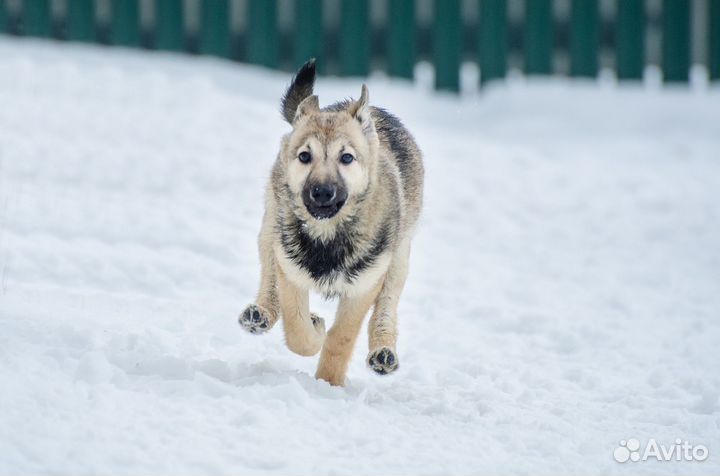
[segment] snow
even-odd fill
[[[400,306],[399,372],[380,378],[365,368],[366,339],[360,338],[344,389],[313,379],[316,358],[301,358],[285,348],[280,326],[264,337],[245,334],[235,322],[238,314],[254,297],[260,272],[255,243],[260,224],[263,190],[281,135],[289,128],[280,119],[277,102],[289,75],[216,60],[4,38],[0,44],[0,473],[367,474],[528,473],[707,474],[720,472],[720,133],[720,91],[715,87],[672,88],[524,79],[455,97],[375,75],[368,81],[371,101],[398,114],[414,133],[426,157],[426,203],[412,252],[410,276]],[[612,452],[628,437],[670,445],[678,438],[710,448],[706,462],[615,462]],[[360,81],[322,78],[318,85],[321,103],[359,94]],[[313,309],[330,319],[335,303],[313,298]]]

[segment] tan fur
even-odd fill
[[[335,321],[327,336],[326,340],[323,346],[316,377],[327,381],[332,385],[340,385],[344,383],[345,375],[357,336],[365,316],[375,300],[381,288],[382,283],[378,282],[370,291],[360,295],[351,297],[341,297]]]
[[[420,212],[422,197],[422,165],[419,151],[411,137],[404,132],[400,136],[415,161],[402,178],[389,138],[378,135],[383,117],[369,107],[367,88],[363,87],[360,100],[321,111],[316,96],[309,96],[298,105],[291,132],[283,137],[279,154],[272,173],[265,200],[265,213],[259,238],[261,269],[260,288],[255,305],[250,305],[241,316],[241,324],[255,333],[268,331],[282,315],[287,345],[293,352],[307,356],[322,351],[316,376],[334,385],[342,385],[355,342],[363,320],[370,308],[374,308],[368,327],[370,365],[380,373],[392,372],[397,366],[397,307],[407,274],[411,234]],[[352,222],[359,238],[351,247],[360,257],[372,252],[372,239],[384,230],[391,230],[390,245],[353,279],[317,280],[288,253],[288,243],[283,243],[279,224],[289,217],[301,221],[303,231],[312,239],[324,242],[333,238],[341,224]],[[336,215],[328,219],[315,219],[302,203],[302,190],[309,181],[331,180],[334,176],[347,187],[348,199]],[[310,289],[340,297],[336,318],[326,337],[324,321],[310,313],[308,293]],[[296,158],[305,150],[314,157],[310,164],[303,164]],[[337,160],[344,153],[350,153],[357,159],[346,165]],[[250,319],[259,314],[258,325]],[[388,362],[391,352],[395,362]]]

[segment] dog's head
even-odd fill
[[[296,213],[300,212],[304,221],[325,220],[351,215],[368,190],[376,165],[379,142],[369,105],[367,87],[363,85],[360,100],[344,102],[324,110],[320,110],[318,97],[312,94],[312,83],[303,93],[310,93],[302,99],[302,68],[288,90],[283,101],[283,113],[294,129],[284,139],[281,154],[281,166],[285,167],[284,176]],[[312,79],[314,79],[314,63],[312,67]]]

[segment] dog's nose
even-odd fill
[[[323,206],[329,205],[335,197],[336,193],[336,187],[331,184],[320,184],[312,187],[310,196],[312,200],[316,205]]]

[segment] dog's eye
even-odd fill
[[[354,160],[354,156],[353,155],[348,153],[345,153],[341,156],[340,161],[344,164],[349,164]]]
[[[306,164],[310,162],[312,158],[310,153],[306,151],[302,151],[298,156],[298,160],[302,163]]]

